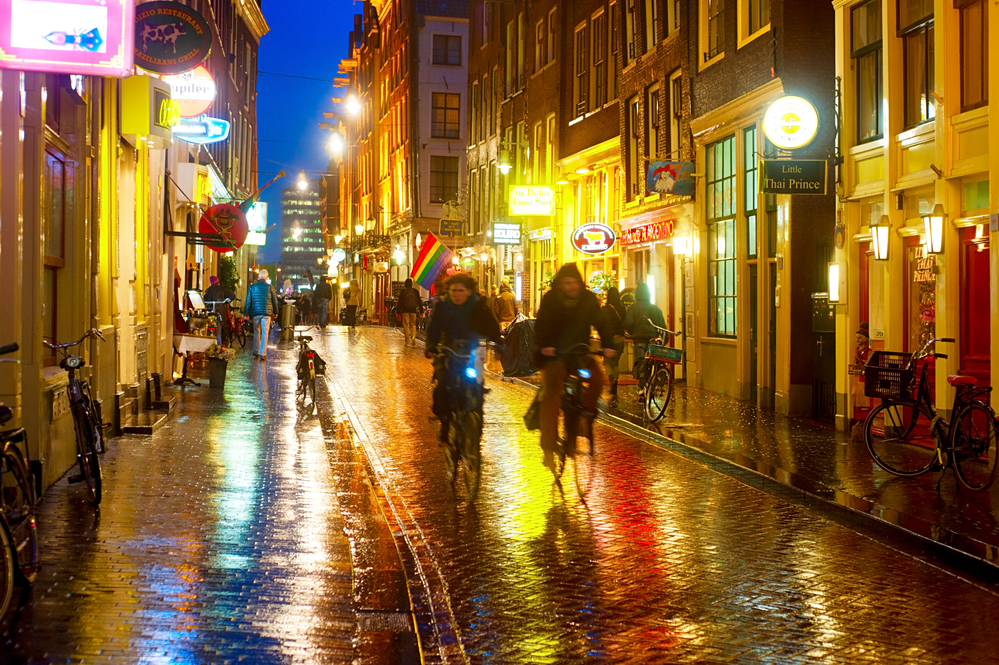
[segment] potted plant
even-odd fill
[[[205,353],[209,364],[209,385],[213,388],[224,388],[228,362],[235,358],[235,349],[226,346],[226,345],[212,344]]]

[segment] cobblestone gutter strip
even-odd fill
[[[820,513],[826,517],[877,540],[890,540],[893,546],[913,556],[923,558],[932,557],[936,564],[944,564],[955,568],[951,572],[963,571],[991,584],[999,584],[999,551],[991,545],[952,531],[941,526],[829,487],[781,468],[737,454],[731,459],[708,452],[697,438],[681,436],[675,439],[650,430],[627,419],[601,411],[598,419],[613,428],[656,446],[681,455],[769,494]],[[517,385],[533,392],[539,389],[536,385],[518,378],[506,377],[487,369],[494,379]]]
[[[336,408],[349,420],[352,429],[383,512],[390,526],[409,581],[409,592],[420,642],[422,661],[429,664],[468,664],[468,659],[464,649],[450,602],[449,592],[444,578],[422,531],[402,497],[395,490],[389,475],[371,444],[360,420],[348,401],[342,388],[336,380],[329,376],[327,378]]]

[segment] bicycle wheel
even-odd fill
[[[0,519],[0,623],[5,618],[10,608],[13,598],[15,574],[15,562],[11,537],[5,524]]]
[[[468,501],[473,502],[477,496],[479,489],[481,477],[481,439],[483,426],[481,414],[476,411],[472,411],[465,414],[464,437],[464,444],[462,457],[464,469],[464,479]]]
[[[663,365],[656,368],[646,388],[645,412],[648,419],[655,423],[662,418],[672,395],[674,383],[671,369]]]
[[[565,470],[567,457],[574,453],[577,423],[576,414],[568,398],[563,398],[563,401],[557,436],[557,446],[554,452],[554,463],[555,467],[552,471],[556,481],[559,482]]]
[[[101,428],[95,421],[89,409],[84,404],[78,404],[77,409],[78,435],[77,437],[80,467],[83,478],[86,482],[91,499],[95,505],[99,505],[102,497],[102,480],[101,469],[98,451],[98,443],[101,439]]]
[[[996,416],[992,409],[985,403],[973,401],[964,405],[958,412],[952,425],[949,448],[953,456],[958,477],[967,488],[976,491],[982,491],[992,486],[999,468],[999,439],[997,435]]]
[[[234,322],[234,330],[235,338],[239,343],[241,348],[245,348],[247,338],[244,324],[242,319],[239,319]]]
[[[458,465],[460,458],[460,453],[464,436],[464,421],[463,414],[459,412],[453,414],[449,423],[449,432],[447,445],[445,448],[445,466],[447,482],[453,489],[457,478]]]
[[[573,460],[575,482],[579,496],[584,501],[591,487],[594,469],[594,456],[593,423],[592,419],[580,417],[581,431],[577,435]]]
[[[880,404],[869,415],[865,423],[864,435],[867,446],[876,463],[890,473],[901,476],[915,476],[929,471],[937,461],[936,440],[932,419],[924,406],[910,400],[900,400]]]
[[[9,445],[4,448],[2,464],[2,479],[0,483],[0,508],[10,529],[10,534],[17,563],[16,572],[19,583],[32,584],[37,576],[38,560],[37,530],[34,509],[33,492],[29,474],[20,452],[16,447]]]

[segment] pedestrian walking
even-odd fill
[[[328,323],[329,305],[333,295],[332,288],[327,277],[322,277],[316,287],[314,295],[314,306],[315,312],[318,318],[317,323],[324,331]]]
[[[402,324],[405,340],[405,346],[416,345],[416,320],[418,315],[422,309],[422,305],[419,292],[414,288],[412,279],[405,279],[404,287],[399,295],[397,307],[397,311],[401,314]]]
[[[361,301],[360,287],[356,279],[351,279],[349,288],[345,294],[346,302],[346,324],[352,329],[356,327],[356,313]]]
[[[488,310],[495,315],[494,309],[495,303],[499,295],[498,287],[495,285],[491,285],[489,295],[486,300],[486,305]]]
[[[518,311],[515,297],[508,282],[503,281],[500,287],[498,295],[493,305],[493,313],[500,325],[502,331],[516,318]]]
[[[262,269],[258,272],[257,281],[248,288],[244,308],[244,314],[252,319],[254,326],[254,356],[266,361],[266,351],[271,319],[279,310],[278,300],[273,288],[266,282],[269,275],[267,269]]]
[[[638,285],[635,290],[635,304],[628,308],[624,323],[625,330],[632,335],[634,346],[634,356],[633,375],[639,379],[639,400],[644,397],[645,385],[644,358],[650,341],[658,337],[658,332],[652,324],[666,329],[664,317],[661,309],[651,303],[651,295],[648,285],[643,283]]]
[[[625,340],[624,320],[626,316],[626,312],[620,298],[619,291],[616,287],[610,287],[607,292],[605,303],[601,310],[601,314],[604,320],[604,324],[612,336],[612,344],[617,356],[612,358],[604,357],[604,365],[609,382],[609,391],[610,395],[609,406],[616,407],[618,403],[617,391],[620,372],[620,357],[624,349]]]

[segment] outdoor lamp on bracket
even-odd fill
[[[347,96],[345,104],[347,110],[351,115],[355,115],[361,110],[361,104],[358,98],[355,93],[351,93]]]
[[[504,149],[500,151],[500,157],[497,165],[500,171],[503,175],[507,175],[512,167],[509,151],[510,150]]]
[[[929,215],[923,217],[924,225],[926,252],[933,254],[940,254],[943,250],[943,239],[944,223],[946,216],[943,207],[940,203],[936,203]]]
[[[887,261],[889,254],[889,242],[891,227],[890,220],[887,215],[882,215],[879,221],[871,226],[872,244],[875,259],[879,261]]]
[[[337,155],[342,153],[344,146],[344,137],[339,132],[335,131],[332,134],[330,141],[328,145],[330,151]]]
[[[363,234],[365,229],[364,225],[360,223],[357,223],[354,228],[355,232],[355,234],[359,236]]]

